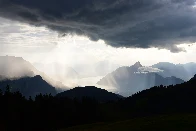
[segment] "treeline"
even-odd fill
[[[171,85],[166,87],[167,86],[157,86],[137,93],[129,97],[124,101],[122,105],[127,109],[130,109],[128,110],[136,113],[136,114],[145,115],[157,114],[164,113],[162,114],[169,113],[195,113],[196,111],[196,104],[194,104],[196,100],[196,84],[195,80],[189,80],[191,81],[182,84],[174,85],[176,86]]]
[[[51,131],[63,128],[80,124],[84,124],[104,121],[109,120],[107,114],[99,102],[95,101],[94,99],[88,98],[83,97],[81,100],[65,98],[58,98],[51,95],[41,95],[43,94],[37,95],[33,100],[31,97],[27,100],[20,92],[11,92],[8,85],[5,92],[0,91],[0,102],[1,106],[0,110],[1,114],[0,121],[0,130],[3,131],[9,131],[7,130],[13,131],[17,130],[24,131],[34,131],[36,130]]]
[[[195,103],[196,99],[196,84],[194,79],[190,81],[179,85],[166,87],[162,86],[154,87],[150,89],[139,92],[132,96],[121,100],[112,102],[112,101],[103,103],[90,98],[83,97],[83,98],[79,100],[75,99],[71,99],[64,97],[55,97],[51,95],[37,95],[34,100],[30,97],[27,101],[19,92],[11,93],[8,85],[5,92],[0,91],[0,102],[1,106],[0,110],[1,114],[0,121],[0,130],[10,130],[31,131],[37,130],[50,131],[54,131],[59,129],[82,124],[87,124],[99,122],[107,122],[123,120],[128,119],[135,117],[145,116],[150,115],[169,114],[180,113],[196,113],[196,107]]]

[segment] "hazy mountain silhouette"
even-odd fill
[[[34,66],[41,71],[42,71],[54,79],[65,83],[69,84],[69,82],[73,82],[74,83],[74,79],[76,82],[78,78],[79,76],[79,75],[73,68],[66,65],[55,62],[51,63],[44,64],[40,63],[34,63]],[[72,79],[73,81],[71,81]]]
[[[39,71],[34,68],[29,62],[24,60],[22,57],[6,56],[0,56],[0,75],[1,75],[7,78],[17,78],[27,76],[31,77],[38,73]]]
[[[107,75],[96,84],[108,86],[112,86],[117,88],[118,93],[124,96],[129,96],[139,91],[141,91],[145,89],[147,89],[154,86],[165,85],[165,86],[179,84],[184,82],[184,81],[178,78],[174,77],[167,77],[165,78],[158,74],[154,72],[144,71],[146,72],[143,72],[139,71],[143,68],[139,61],[132,66],[128,67],[121,67],[116,70],[113,72]],[[153,69],[156,70],[158,69]]]
[[[111,72],[121,66],[117,65],[119,64],[115,64],[107,60],[105,60],[97,62],[94,66],[96,74],[96,75],[100,76],[104,76]]]
[[[72,67],[79,73],[81,79],[82,78],[87,78],[91,77],[104,76],[111,72],[121,66],[117,64],[116,64],[109,60],[101,60],[103,61],[99,61],[95,63],[89,64],[86,63],[85,65],[85,63],[81,64],[77,64]]]
[[[175,64],[167,62],[160,62],[154,65],[152,65],[152,67],[157,68],[158,68],[163,71],[158,73],[158,74],[162,75],[164,77],[169,77],[174,76],[178,78],[182,79],[186,81],[190,80],[196,73],[196,63],[179,64]]]
[[[72,99],[77,98],[77,99],[81,99],[85,97],[92,98],[96,100],[101,102],[112,101],[118,100],[120,98],[124,98],[121,96],[107,91],[107,90],[99,88],[92,86],[88,86],[84,87],[76,87],[76,88],[65,91],[56,95],[58,97],[67,97]]]
[[[34,97],[39,94],[41,93],[42,94],[47,94],[56,95],[56,92],[55,87],[52,86],[45,81],[43,80],[41,76],[37,75],[38,76],[30,77],[26,77],[14,80],[4,80],[0,81],[0,90],[1,88],[4,92],[5,90],[7,85],[9,85],[11,89],[10,88],[11,92],[16,92],[18,91],[22,93],[22,95],[23,95],[28,98],[30,96]]]
[[[52,80],[52,79],[42,72],[41,72],[34,67],[31,63],[25,60],[21,57],[9,56],[0,56],[0,80],[3,79],[16,79],[24,77],[32,77],[38,75],[42,76],[42,78],[52,85],[52,86],[62,88],[67,88],[61,82]]]
[[[139,61],[135,63],[132,67],[138,69],[140,67],[142,67],[141,63]]]

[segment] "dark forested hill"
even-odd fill
[[[53,87],[45,81],[43,80],[41,76],[35,76],[33,77],[26,77],[18,79],[12,80],[4,80],[0,81],[0,89],[5,90],[7,85],[11,86],[10,87],[11,92],[15,92],[18,91],[22,93],[22,95],[23,95],[28,98],[30,96],[34,97],[39,94],[41,93],[42,94],[49,94],[56,95],[56,91],[54,87]]]
[[[87,87],[76,87],[76,88],[65,91],[56,95],[56,97],[67,97],[72,99],[77,98],[77,99],[81,99],[85,97],[91,98],[101,102],[114,101],[119,100],[119,99],[124,97],[121,96],[107,91],[107,90],[99,88],[92,86],[93,87],[89,86],[85,86]]]
[[[180,84],[174,85],[176,86],[171,85],[167,87],[161,86],[156,86],[150,89],[145,90],[135,94],[131,96],[126,99],[124,105],[127,109],[129,108],[137,112],[150,113],[157,113],[164,112],[162,113],[174,112],[178,113],[179,112],[193,112],[196,110],[196,106],[194,103],[194,102],[196,99],[196,74],[192,79],[187,82]]]

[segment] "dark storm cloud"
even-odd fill
[[[97,41],[95,40],[103,39],[108,44],[114,47],[128,47],[148,48],[153,47],[170,49],[173,52],[178,52],[184,50],[177,47],[176,44],[187,43],[192,43],[196,41],[196,12],[194,6],[196,0],[55,0],[0,0],[0,16],[24,22],[38,26],[45,26],[64,35],[69,34],[74,34],[88,36],[92,40]]]

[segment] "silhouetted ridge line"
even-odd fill
[[[77,87],[63,92],[56,95],[56,97],[67,97],[72,99],[76,98],[78,99],[82,99],[83,97],[87,97],[92,98],[96,100],[101,102],[114,101],[119,100],[119,99],[124,97],[121,96],[107,91],[107,90],[99,88],[92,86],[88,86],[84,87]]]
[[[191,113],[195,112],[196,108],[196,104],[193,104],[196,99],[196,80],[194,76],[192,79],[187,82],[185,82],[181,84],[165,86],[161,85],[162,86],[156,86],[149,89],[144,90],[133,95],[129,97],[124,101],[123,106],[128,109],[130,109],[134,112],[149,114],[160,113],[174,113],[187,112]]]
[[[196,75],[194,75],[194,77],[189,80],[195,81],[196,79]]]
[[[29,96],[34,97],[39,94],[41,93],[42,94],[49,94],[56,95],[56,92],[55,87],[53,87],[45,81],[43,80],[41,76],[37,75],[33,77],[25,77],[17,79],[11,80],[8,79],[0,81],[0,89],[5,90],[5,88],[8,84],[11,88],[11,92],[15,92],[18,91],[22,93],[22,95],[24,95],[27,99]]]

